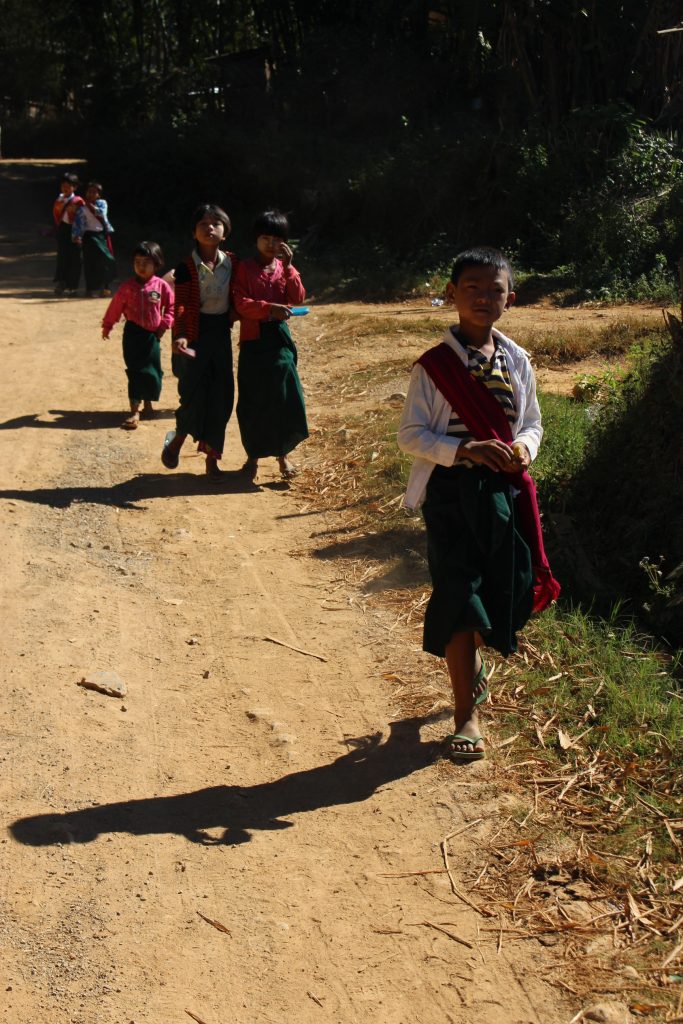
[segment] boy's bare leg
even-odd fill
[[[140,419],[140,414],[141,402],[131,400],[130,405],[131,414],[122,424],[123,428],[130,430],[137,429]]]
[[[153,418],[154,412],[153,404],[151,400],[145,400],[144,403],[142,413],[143,418],[148,419]]]
[[[455,733],[474,738],[480,737],[477,708],[474,702],[478,694],[472,687],[477,672],[481,666],[481,659],[478,652],[479,635],[471,631],[455,633],[446,647],[445,655],[454,696],[455,714]],[[472,743],[453,741],[452,748],[454,752],[484,751],[483,741],[479,739]]]
[[[278,458],[278,463],[281,475],[285,479],[290,479],[299,474],[295,465],[291,462],[287,456],[283,456]]]
[[[177,456],[179,453],[188,435],[176,433],[167,446],[167,451],[173,456]]]
[[[214,456],[206,454],[206,466],[205,471],[208,476],[214,479],[218,479],[224,475],[224,471],[221,470],[218,465],[218,461]]]
[[[255,481],[258,475],[258,459],[254,458],[248,457],[243,466],[242,467],[242,472],[251,482]]]

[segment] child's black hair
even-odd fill
[[[75,173],[71,172],[66,172],[60,177],[60,182],[66,182],[70,184],[75,188],[77,188],[79,184],[79,178]]]
[[[196,226],[203,218],[207,213],[216,218],[224,225],[226,238],[230,234],[232,226],[228,215],[219,205],[208,203],[202,203],[193,212],[191,220],[193,233]]]
[[[103,188],[100,182],[94,181],[89,181],[86,187],[86,191],[90,189],[95,189],[101,196],[103,192]]]
[[[500,250],[487,246],[477,246],[459,253],[456,257],[451,272],[451,282],[456,285],[465,268],[476,266],[484,266],[507,273],[510,292],[514,290],[514,277],[511,263]]]
[[[153,241],[141,241],[134,247],[132,255],[134,260],[137,255],[152,259],[155,265],[155,269],[158,270],[164,265],[164,258],[162,250],[159,244]]]
[[[287,216],[281,211],[273,209],[265,211],[258,215],[254,222],[253,227],[254,233],[257,238],[261,235],[265,235],[274,236],[287,241],[289,236],[290,226]]]

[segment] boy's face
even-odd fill
[[[87,189],[86,194],[86,202],[93,203],[100,198],[100,193],[98,189],[92,187]]]
[[[61,188],[62,194],[66,196],[70,196],[74,193],[75,189],[72,183],[64,180],[61,184]]]
[[[474,265],[464,268],[456,284],[449,282],[446,288],[446,296],[458,309],[460,324],[463,329],[470,329],[477,333],[491,328],[514,302],[515,293],[509,289],[509,280],[506,272],[492,267]]]

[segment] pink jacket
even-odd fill
[[[291,265],[287,268],[278,260],[273,273],[266,273],[262,266],[254,258],[239,262],[233,284],[233,302],[240,321],[240,344],[245,341],[258,339],[260,335],[260,322],[268,320],[271,314],[271,304],[294,305],[302,303],[306,294],[298,271]]]
[[[109,336],[112,328],[123,316],[126,321],[131,321],[146,330],[161,335],[172,326],[174,315],[174,294],[170,285],[158,276],[154,276],[143,285],[134,277],[127,280],[121,285],[112,299],[105,313],[102,324],[105,336]]]

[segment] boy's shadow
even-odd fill
[[[293,815],[328,807],[364,801],[371,797],[379,787],[411,774],[432,762],[440,746],[438,742],[420,742],[419,727],[442,716],[438,714],[408,718],[391,724],[388,739],[383,744],[381,733],[345,741],[354,748],[329,764],[283,776],[273,781],[249,786],[221,785],[172,796],[130,800],[59,814],[42,814],[17,820],[9,828],[18,842],[34,846],[52,845],[66,842],[87,843],[106,833],[123,832],[133,835],[176,834],[194,843],[232,845],[249,842],[254,830],[278,830],[293,827],[295,823],[287,819]],[[219,837],[209,836],[207,829],[223,829]]]
[[[107,429],[121,426],[124,416],[123,412],[103,411],[61,410],[50,410],[46,414],[56,418],[49,420],[40,419],[44,414],[27,414],[0,423],[0,430],[11,430],[29,427],[36,428],[52,428],[76,430]],[[145,422],[153,422],[158,419],[168,418],[173,415],[173,410],[163,409],[156,409],[154,418]]]
[[[147,507],[140,502],[157,498],[170,498],[191,495],[259,492],[260,488],[247,479],[240,470],[224,471],[219,481],[214,482],[201,473],[142,474],[109,487],[88,486],[56,488],[39,488],[32,490],[9,489],[0,491],[0,499],[19,500],[55,508],[68,508],[75,503],[98,504],[132,510],[145,511]]]

